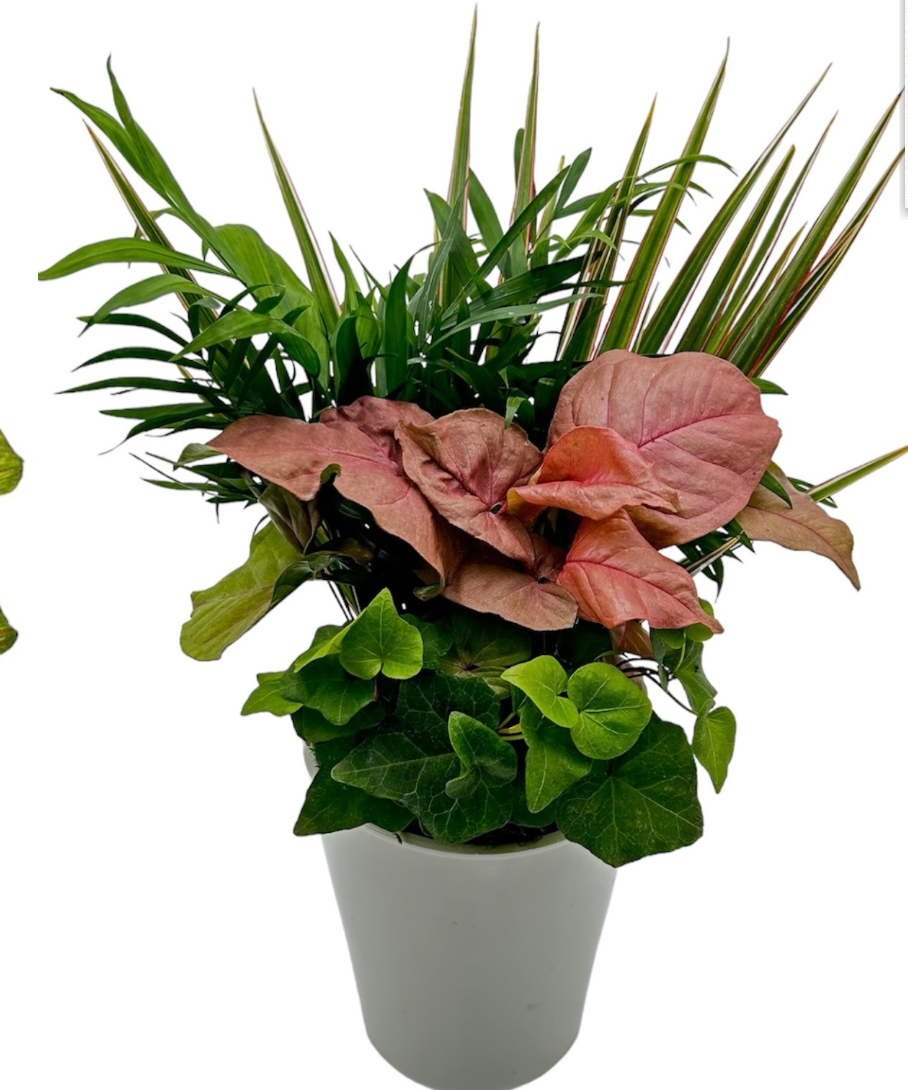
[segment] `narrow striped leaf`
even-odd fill
[[[539,84],[540,35],[537,27],[534,50],[534,60],[525,121],[518,163],[515,196],[511,217],[512,225],[530,203],[535,192],[535,166],[537,139],[538,98]],[[535,216],[526,225],[525,234],[514,241],[510,251],[512,273],[527,268],[527,256],[534,240]]]
[[[194,257],[174,251],[144,239],[128,238],[116,238],[81,247],[39,274],[39,280],[50,280],[70,275],[89,267],[107,263],[141,263],[148,262],[166,265],[176,269],[190,269],[218,275],[231,275],[225,270]]]
[[[904,446],[888,454],[866,463],[861,466],[841,474],[827,481],[808,490],[808,494],[817,502],[821,502],[904,456],[908,453],[908,446]]]
[[[224,298],[198,286],[184,276],[167,273],[163,273],[139,282],[119,291],[97,310],[88,320],[88,326],[100,322],[116,310],[142,305],[169,294],[175,294],[199,296],[211,296],[224,302]]]

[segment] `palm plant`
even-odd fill
[[[86,327],[115,324],[155,335],[157,346],[126,347],[95,355],[82,368],[127,359],[155,365],[148,374],[98,379],[73,389],[167,394],[167,402],[104,411],[130,422],[127,439],[149,432],[240,434],[240,422],[263,417],[329,426],[369,398],[416,407],[401,442],[405,453],[426,418],[486,410],[540,451],[562,433],[552,426],[563,394],[594,360],[719,357],[757,399],[785,393],[765,373],[850,251],[903,157],[901,152],[848,213],[899,101],[891,102],[815,220],[789,231],[802,191],[830,133],[828,126],[802,163],[787,140],[823,76],[735,185],[663,291],[656,281],[688,199],[707,192],[695,177],[729,165],[704,151],[726,72],[726,55],[678,157],[652,167],[646,161],[655,108],[647,112],[639,137],[612,181],[584,191],[591,153],[584,151],[549,178],[537,175],[538,35],[525,119],[514,144],[514,200],[507,218],[498,213],[469,161],[476,26],[474,20],[447,193],[427,192],[433,239],[385,279],[354,263],[332,236],[339,292],[276,143],[258,110],[266,147],[301,252],[304,275],[298,273],[249,226],[214,226],[196,209],[134,116],[109,64],[115,115],[61,91],[92,122],[91,137],[134,222],[134,234],[82,247],[40,274],[47,280],[107,262],[152,264],[162,271],[124,288],[84,320]],[[704,602],[675,623],[637,614],[588,616],[557,638],[542,625],[483,621],[488,640],[477,639],[476,602],[424,568],[426,556],[371,514],[366,497],[341,487],[352,476],[342,459],[320,466],[315,485],[305,493],[237,441],[223,438],[192,444],[151,482],[163,488],[199,491],[211,504],[261,504],[271,521],[255,536],[248,564],[194,598],[193,616],[184,629],[183,648],[196,658],[214,658],[306,580],[327,580],[349,624],[321,634],[289,670],[263,676],[245,711],[292,712],[298,732],[325,755],[314,792],[330,806],[304,808],[297,832],[320,832],[369,820],[401,829],[415,820],[437,838],[470,839],[498,828],[466,819],[443,827],[431,817],[439,793],[426,801],[403,789],[384,796],[356,758],[353,742],[371,744],[384,716],[407,722],[406,681],[424,668],[465,685],[478,677],[498,701],[437,698],[452,715],[441,753],[423,753],[413,761],[445,759],[440,791],[451,799],[488,798],[518,775],[508,754],[518,753],[525,789],[516,802],[491,808],[507,835],[555,824],[613,863],[696,840],[697,826],[650,841],[605,845],[569,788],[621,774],[622,763],[653,744],[651,709],[640,702],[622,748],[586,742],[574,715],[584,699],[560,666],[601,666],[632,679],[651,677],[670,693],[678,682],[696,719],[693,752],[721,788],[731,755],[735,725],[702,673],[702,644],[717,628]],[[727,518],[694,537],[673,538],[684,579],[702,572],[721,589],[726,559],[762,538],[828,555],[856,582],[847,527],[822,512],[841,489],[908,451],[903,448],[817,486],[785,475],[767,452],[758,489]],[[368,681],[350,715],[318,697],[301,676],[336,655],[335,690]],[[528,470],[504,505],[557,506]],[[177,329],[134,309],[174,294],[185,312]],[[198,236],[200,257],[175,249],[163,229],[167,215]],[[536,537],[554,545],[580,508],[534,522]],[[561,772],[559,792],[535,791],[541,751]],[[164,205],[152,212],[113,153],[117,152]],[[357,657],[385,621],[398,635],[372,657]],[[474,744],[489,749],[483,762],[465,755]],[[614,707],[595,722],[614,724]]]

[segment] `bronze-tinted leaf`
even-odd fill
[[[593,519],[608,518],[622,508],[631,505],[654,507],[663,510],[676,510],[678,505],[677,493],[660,481],[636,445],[611,428],[583,426],[571,429],[559,438],[546,453],[541,469],[529,484],[514,489],[512,494],[518,501],[542,507],[562,508]]]
[[[851,531],[843,521],[831,517],[820,504],[796,488],[778,471],[774,469],[774,474],[784,486],[791,501],[791,507],[763,486],[758,487],[745,510],[738,515],[738,521],[751,539],[774,542],[792,550],[815,552],[832,560],[859,590],[860,582],[852,557],[854,541]]]
[[[367,508],[383,530],[407,541],[444,579],[452,569],[454,552],[451,533],[404,472],[394,432],[399,423],[423,422],[431,418],[415,405],[366,397],[340,410],[330,410],[323,414],[326,422],[311,423],[271,416],[250,416],[234,423],[209,444],[265,479],[284,488],[305,501],[316,496],[325,474],[337,468],[336,488],[343,496]]]
[[[568,591],[557,585],[558,572],[564,559],[564,552],[537,535],[529,535],[535,559],[530,567],[507,559],[486,546],[477,546],[444,590],[444,596],[466,607],[482,613],[492,613],[527,628],[545,632],[572,627],[577,617],[577,603]]]
[[[639,532],[626,512],[620,512],[610,519],[602,521],[583,520],[558,578],[559,585],[569,591],[579,604],[581,617],[614,629],[631,620],[646,620],[657,628],[683,628],[695,623],[705,624],[713,631],[721,631],[721,626],[701,609],[694,581],[681,566],[656,551]]]
[[[424,426],[403,423],[398,430],[405,471],[437,511],[450,523],[509,557],[530,563],[533,559],[533,549],[528,532],[519,519],[508,512],[508,491],[527,480],[540,465],[543,456],[517,425],[506,427],[503,417],[486,409],[459,410]]]
[[[634,506],[631,515],[650,541],[658,547],[689,542],[726,524],[740,511],[767,468],[781,434],[777,423],[763,412],[758,389],[730,363],[702,353],[685,353],[661,359],[648,358],[618,349],[596,359],[565,385],[556,409],[549,439],[551,446],[574,427],[587,426],[611,428],[637,446],[659,479],[678,494],[679,506],[677,513]]]

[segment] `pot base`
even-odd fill
[[[325,850],[349,945],[368,1035],[376,1050],[400,1073],[432,1090],[513,1090],[542,1076],[566,1055],[578,1036],[588,984],[616,872],[558,834],[528,846],[490,849],[442,846],[420,837],[396,837],[369,826],[325,836]]]

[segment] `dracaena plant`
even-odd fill
[[[694,581],[700,573],[721,589],[727,559],[763,540],[828,556],[857,585],[850,531],[828,512],[834,494],[908,448],[816,486],[786,475],[774,460],[781,432],[763,402],[785,392],[763,376],[851,248],[902,156],[844,217],[898,103],[892,103],[814,222],[791,235],[787,225],[829,130],[802,164],[785,140],[819,83],[739,180],[663,292],[655,282],[687,199],[706,192],[694,175],[727,166],[704,150],[726,70],[724,61],[678,158],[652,167],[646,160],[653,110],[615,180],[578,197],[591,157],[586,150],[547,179],[536,178],[538,40],[525,121],[514,146],[515,195],[509,217],[502,220],[469,162],[475,23],[447,194],[427,193],[435,239],[384,280],[355,265],[332,237],[344,289],[338,294],[288,172],[262,119],[266,146],[303,257],[300,275],[249,226],[213,226],[197,211],[132,113],[111,70],[116,116],[62,91],[89,118],[98,151],[135,224],[135,235],[86,246],[41,274],[47,280],[102,262],[152,263],[163,271],[122,289],[84,322],[136,328],[163,338],[163,345],[106,351],[82,366],[126,358],[155,363],[155,375],[102,379],[76,388],[175,393],[180,401],[106,411],[133,422],[129,437],[151,431],[215,433],[190,444],[156,485],[199,492],[213,504],[260,504],[265,518],[243,566],[194,598],[181,642],[189,655],[211,660],[305,582],[327,581],[342,611],[286,669],[262,674],[243,711],[288,715],[319,766],[295,828],[298,834],[323,833],[370,823],[450,842],[515,843],[558,829],[612,865],[689,845],[703,832],[695,760],[721,790],[732,754],[736,721],[702,671],[704,644],[722,628]],[[133,309],[172,294],[185,309],[177,330]],[[645,683],[664,689],[688,716],[683,727],[655,715]],[[163,223],[198,236],[200,257],[170,244]],[[149,209],[116,153],[156,195]]]

